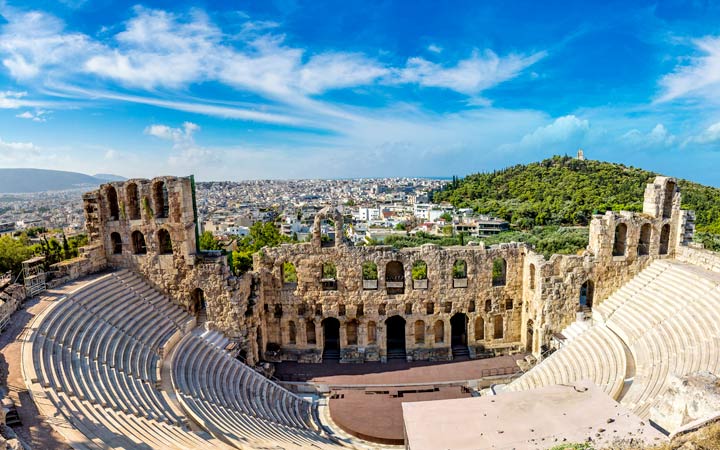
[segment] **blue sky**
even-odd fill
[[[195,174],[200,180],[462,175],[584,150],[589,158],[619,162],[720,186],[720,1],[489,2],[272,0],[224,2],[161,1],[140,3],[103,0],[20,1],[0,0],[0,167],[35,167],[147,177],[163,174]]]

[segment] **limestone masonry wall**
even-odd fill
[[[588,248],[581,255],[554,255],[548,260],[523,243],[442,247],[431,244],[398,250],[387,246],[351,246],[342,234],[342,216],[336,208],[327,207],[316,216],[311,242],[266,248],[255,254],[253,270],[240,277],[233,276],[223,255],[198,251],[193,178],[161,177],[152,179],[109,183],[83,196],[90,243],[78,260],[56,267],[68,278],[107,266],[131,268],[187,310],[207,318],[207,324],[231,337],[251,365],[259,360],[317,362],[328,356],[348,363],[404,357],[410,360],[447,360],[458,354],[469,354],[472,358],[528,350],[540,358],[553,336],[618,289],[656,258],[704,259],[708,265],[720,267],[719,261],[687,246],[694,230],[692,212],[680,210],[680,194],[674,178],[658,177],[646,189],[642,213],[610,212],[592,218]],[[324,220],[334,221],[335,239],[323,240],[321,229]]]

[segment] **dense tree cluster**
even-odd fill
[[[495,172],[474,174],[448,185],[445,189],[435,193],[432,199],[436,202],[448,201],[457,207],[471,207],[479,213],[495,215],[508,221],[516,228],[527,230],[539,225],[588,225],[594,213],[603,213],[608,210],[641,211],[645,186],[658,174],[620,164],[557,156],[540,162],[514,166]],[[720,189],[678,179],[682,195],[682,208],[696,210],[696,223],[698,231],[720,234]]]
[[[63,234],[61,238],[49,237],[43,234],[48,231],[44,229],[34,228],[14,236],[6,235],[0,237],[0,273],[11,272],[15,275],[21,273],[21,262],[34,256],[44,256],[46,268],[55,263],[78,256],[78,248],[87,244],[87,236],[83,234],[67,238]],[[31,242],[31,238],[35,239],[35,242]]]

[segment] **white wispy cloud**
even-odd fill
[[[631,148],[667,147],[671,146],[676,143],[677,137],[670,133],[666,127],[662,124],[657,124],[651,131],[644,133],[637,129],[633,129],[622,135],[620,140]]]
[[[443,48],[438,45],[434,44],[430,44],[429,46],[428,44],[427,50],[434,53],[441,53],[443,50]]]
[[[720,37],[707,36],[693,41],[694,47],[704,55],[690,58],[688,63],[676,67],[673,72],[662,77],[660,81],[661,92],[657,101],[664,102],[684,97],[694,97],[699,96],[717,103],[720,98]]]
[[[490,49],[483,52],[475,51],[469,58],[458,62],[455,66],[447,67],[431,62],[419,57],[409,59],[406,67],[398,71],[398,82],[416,83],[422,86],[445,88],[469,95],[474,95],[515,77],[524,69],[534,64],[547,55],[544,51],[538,52],[528,56],[511,54],[502,58]]]
[[[16,115],[17,118],[20,118],[30,120],[37,122],[46,122],[46,117],[49,111],[41,110],[37,110],[34,112],[28,111],[24,111],[24,112]]]
[[[5,141],[0,137],[0,162],[9,163],[15,163],[21,161],[30,161],[41,154],[40,150],[36,145],[31,142],[19,142]]]
[[[710,125],[697,135],[691,136],[683,143],[686,145],[691,143],[702,144],[709,144],[713,143],[720,142],[720,122],[717,122]]]
[[[576,147],[582,144],[583,138],[587,135],[590,130],[590,122],[586,119],[582,119],[574,115],[567,115],[558,118],[548,125],[540,126],[530,133],[523,136],[519,144],[520,147],[541,149],[546,148],[557,151],[556,147],[563,144],[566,151],[568,147]]]

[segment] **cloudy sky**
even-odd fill
[[[720,2],[641,1],[563,2],[513,1],[491,2],[274,0],[222,2],[159,1],[144,3],[103,0],[0,1],[0,167],[35,167],[148,177],[160,174],[195,174],[200,180],[462,175],[584,150],[589,158],[620,162],[720,186]]]

